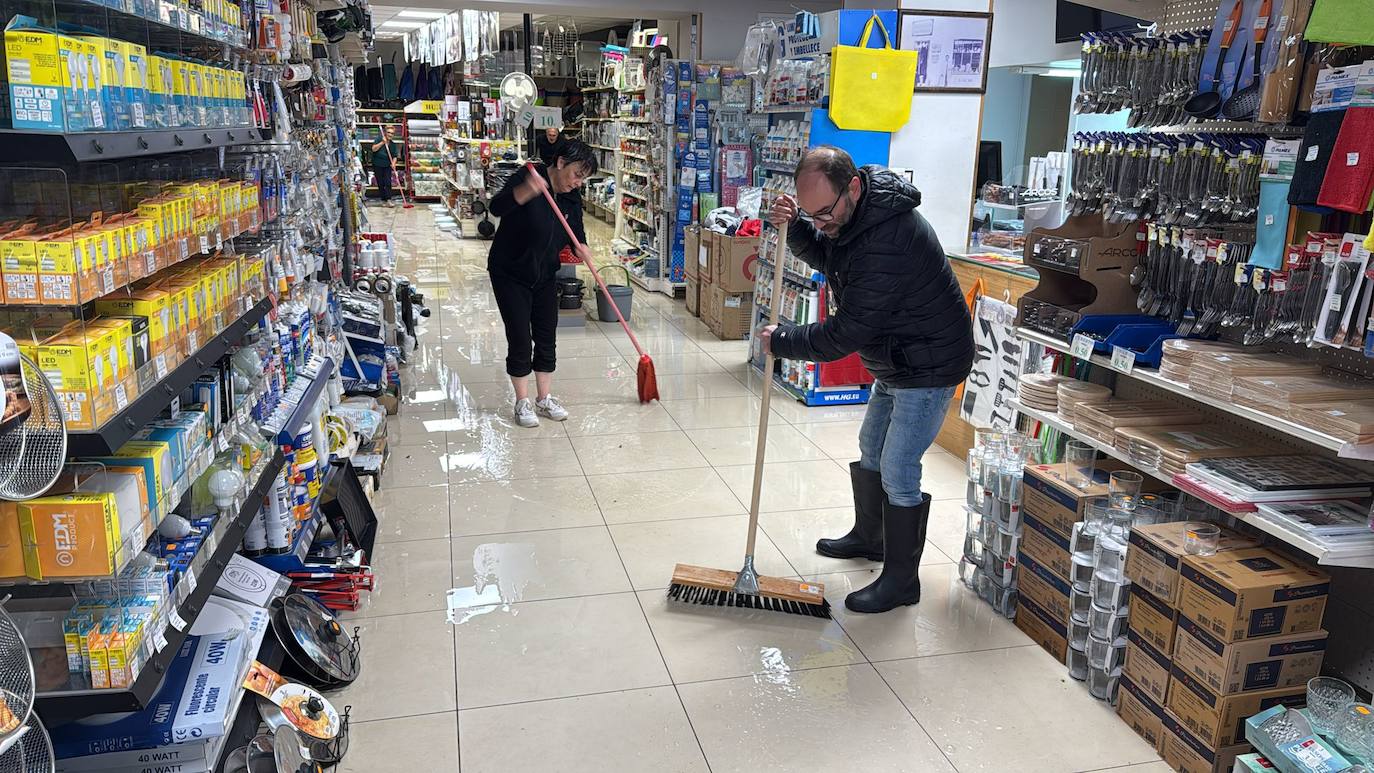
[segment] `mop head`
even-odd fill
[[[825,599],[823,584],[763,576],[757,577],[758,593],[740,592],[736,590],[737,572],[681,564],[677,564],[667,593],[668,598],[686,603],[710,606],[730,606],[781,612],[827,619],[832,619],[830,603]]]
[[[648,355],[644,354],[640,359],[637,371],[637,386],[640,403],[647,403],[660,399],[653,362]]]

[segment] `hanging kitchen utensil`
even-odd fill
[[[1249,85],[1234,92],[1222,106],[1222,114],[1229,120],[1249,120],[1254,118],[1257,113],[1262,94],[1262,83],[1261,64],[1272,8],[1272,0],[1263,0],[1254,25],[1253,78]]]
[[[310,760],[323,766],[333,766],[342,761],[349,748],[351,706],[346,706],[341,716],[338,733],[333,739],[326,740],[316,738],[297,732],[295,726],[287,717],[280,707],[265,697],[257,695],[257,706],[263,721],[274,734],[284,728],[296,735],[296,740]]]
[[[273,602],[270,609],[273,630],[287,653],[281,674],[324,689],[334,689],[351,683],[357,678],[361,666],[360,643],[349,636],[333,613],[311,597],[301,593],[291,593]]]
[[[66,458],[67,437],[63,412],[54,389],[37,365],[21,353],[13,339],[0,332],[0,499],[21,500],[40,496],[50,488],[61,472]]]
[[[1224,25],[1221,36],[1218,56],[1210,90],[1196,94],[1185,103],[1184,111],[1193,117],[1207,119],[1215,117],[1222,106],[1222,75],[1226,58],[1237,34],[1240,24],[1243,5],[1243,0],[1234,0],[1230,14]]]

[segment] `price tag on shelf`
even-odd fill
[[[215,236],[215,247],[216,251],[221,251],[223,247],[223,238],[222,231],[216,229]]]
[[[178,243],[179,245],[179,251],[180,259],[184,260],[188,258],[190,254],[189,247],[189,240],[186,238],[181,238]]]
[[[144,257],[146,272],[149,275],[155,273],[158,269],[157,265],[156,254],[152,251],[146,252]]]
[[[101,274],[101,280],[104,293],[107,294],[112,293],[115,289],[114,276],[112,267],[106,267]]]
[[[1118,346],[1113,348],[1111,359],[1111,368],[1119,372],[1127,374],[1132,372],[1136,356],[1134,351],[1130,349]]]
[[[128,404],[127,390],[123,384],[117,384],[114,390],[114,393],[117,409],[122,411]]]
[[[169,643],[166,638],[163,630],[158,630],[155,635],[154,642],[155,650],[159,652],[167,647]]]
[[[166,378],[168,371],[165,354],[160,354],[155,357],[155,366],[158,379],[161,380]]]
[[[187,593],[193,593],[197,587],[197,580],[195,572],[191,571],[187,571],[183,576],[183,581],[187,586]]]
[[[179,613],[179,610],[173,609],[169,615],[169,625],[179,632],[184,632],[188,626],[187,622],[183,619]]]
[[[1080,333],[1074,335],[1071,342],[1071,355],[1077,358],[1084,359],[1089,359],[1093,353],[1094,345],[1094,340],[1085,334]]]
[[[189,347],[193,352],[199,349],[198,332],[193,331],[188,334],[188,341]]]
[[[259,227],[259,213],[257,209],[254,209],[251,213],[250,220],[251,226],[251,230],[256,231]]]
[[[201,234],[199,237],[199,253],[204,254],[209,254],[211,251],[211,243],[208,234]]]

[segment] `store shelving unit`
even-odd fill
[[[431,100],[413,102],[405,107],[406,179],[412,198],[416,200],[437,201],[442,198],[441,131],[439,120],[440,105]]]

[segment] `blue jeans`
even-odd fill
[[[895,506],[912,507],[921,504],[923,498],[921,493],[922,457],[936,437],[956,387],[922,388],[891,388],[879,381],[874,381],[859,437],[861,455],[860,468],[881,473],[883,488],[889,502]]]

